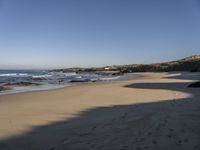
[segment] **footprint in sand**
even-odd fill
[[[185,133],[185,130],[183,129],[180,130],[182,131],[180,132]]]
[[[181,145],[182,144],[182,140],[178,140],[178,144]]]
[[[171,136],[173,135],[169,134],[166,136],[171,139],[173,137]]]
[[[152,135],[152,132],[148,132],[148,136]]]
[[[154,140],[151,142],[155,145],[158,143],[156,142],[158,141]]]
[[[185,144],[186,143],[189,141],[186,137],[184,140]]]

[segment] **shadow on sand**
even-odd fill
[[[180,72],[182,73],[178,72],[177,71],[178,75],[169,77],[166,78],[171,79],[179,79],[190,80],[192,78],[194,80],[200,80],[199,73],[200,72],[188,72],[190,73],[186,72]],[[176,72],[168,72],[169,75],[172,75]]]
[[[168,89],[175,92],[180,91],[190,93],[191,97],[183,99],[170,99],[165,101],[159,102],[130,105],[121,105],[110,107],[104,107],[94,108],[81,113],[80,115],[72,119],[58,122],[43,126],[36,127],[26,134],[20,135],[6,139],[0,140],[0,150],[144,150],[189,150],[200,150],[200,98],[199,89],[193,89],[187,88],[188,82],[185,83],[137,83],[125,86],[124,88],[155,89]]]

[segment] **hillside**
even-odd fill
[[[124,65],[110,66],[95,68],[75,68],[57,69],[53,71],[73,72],[95,72],[99,73],[102,72],[107,73],[110,71],[114,71],[120,73],[139,72],[161,72],[180,71],[187,71],[196,72],[200,72],[200,55],[196,55],[188,57],[187,57],[180,60],[168,62],[161,63],[147,64],[136,64]]]
[[[168,62],[162,63],[149,64],[145,65],[143,64],[137,65],[139,64],[127,65],[118,67],[119,70],[123,72],[138,72],[159,71],[186,71],[199,72],[200,70],[200,55],[194,55],[196,56],[192,56],[184,58],[180,60]]]

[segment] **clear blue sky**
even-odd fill
[[[15,69],[24,68],[56,68],[82,66],[80,67],[100,66],[118,64],[149,63],[165,61],[178,59],[189,55],[200,54],[200,0],[0,0],[0,69],[11,68]]]

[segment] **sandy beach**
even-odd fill
[[[190,83],[200,79],[200,73],[136,73],[141,77],[133,80],[92,83],[84,84],[66,88],[47,91],[24,93],[0,96],[0,150],[141,150],[145,149],[152,150],[200,150],[200,88],[186,88]]]

